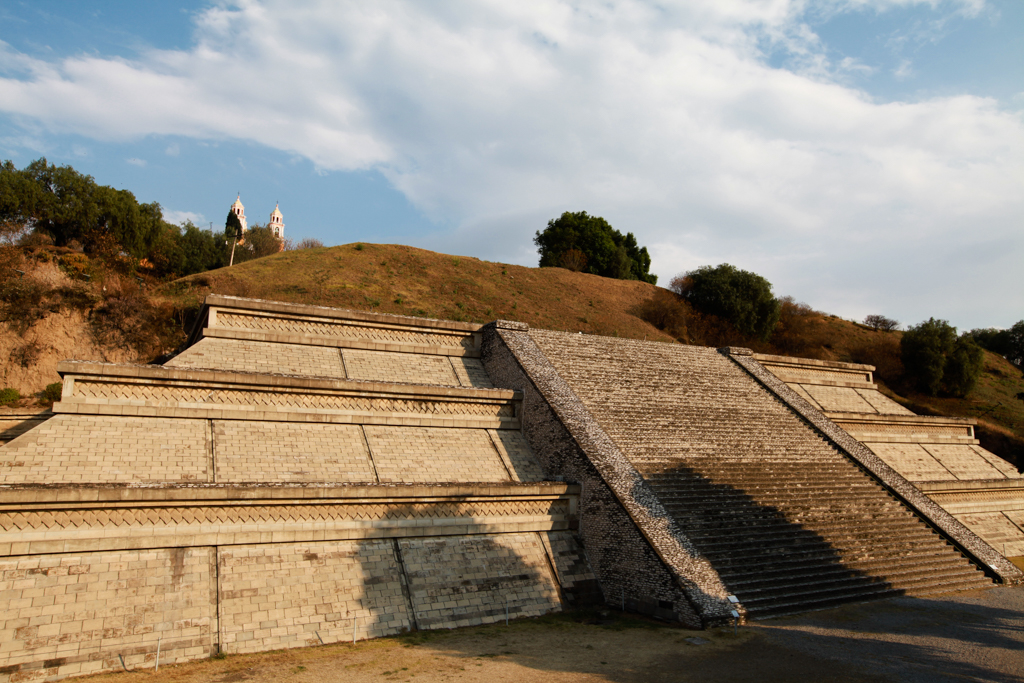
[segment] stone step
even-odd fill
[[[869,574],[848,570],[840,566],[833,567],[834,571],[821,571],[817,573],[803,573],[785,577],[777,577],[772,581],[731,581],[727,585],[730,590],[738,596],[742,595],[744,601],[751,601],[761,596],[775,597],[796,589],[800,590],[832,586],[851,581],[858,581],[865,578],[886,583],[893,587],[898,587],[912,581],[927,579],[942,580],[960,577],[966,580],[972,580],[978,576],[985,578],[978,570],[960,564],[940,566],[917,566],[896,568],[875,574]]]
[[[722,576],[744,575],[790,568],[794,569],[837,564],[851,565],[865,561],[886,561],[892,566],[912,564],[923,560],[925,556],[957,553],[952,547],[943,547],[941,538],[935,541],[923,544],[911,543],[890,543],[885,546],[875,544],[865,547],[843,549],[839,552],[834,548],[819,544],[797,548],[740,548],[741,552],[732,552],[719,551],[704,553]]]
[[[682,528],[698,535],[705,531],[710,532],[763,528],[771,528],[775,526],[803,526],[840,525],[880,522],[907,524],[918,524],[917,518],[908,515],[902,508],[880,508],[876,507],[860,510],[809,510],[805,511],[760,507],[726,510],[680,509],[679,505],[667,505],[666,509]]]
[[[796,543],[821,544],[835,548],[860,540],[868,544],[874,543],[887,536],[905,541],[912,541],[924,542],[928,541],[941,542],[941,537],[926,527],[917,524],[914,528],[883,525],[863,525],[861,526],[845,526],[826,529],[797,528],[781,529],[771,532],[738,533],[703,536],[688,535],[691,541],[705,554],[713,552],[717,549],[752,545],[769,546],[789,546]]]
[[[828,596],[821,595],[814,598],[807,596],[801,599],[769,605],[756,606],[752,609],[748,609],[748,617],[755,620],[778,617],[818,610],[830,609],[846,604],[908,595],[919,596],[946,593],[963,590],[972,590],[991,587],[993,583],[987,579],[975,581],[961,581],[939,582],[901,588],[888,587],[883,584],[868,586],[859,589]]]

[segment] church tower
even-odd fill
[[[248,229],[247,222],[244,212],[244,207],[240,200],[240,193],[231,207],[231,210],[238,216],[242,229],[243,233]]]
[[[279,211],[279,203],[270,215],[270,219],[268,227],[270,227],[275,237],[279,239],[283,240],[284,225],[283,220],[283,214]]]

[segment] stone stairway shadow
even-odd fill
[[[727,588],[738,597],[749,617],[761,618],[832,607],[844,603],[899,595],[991,586],[991,582],[935,532],[864,473],[840,463],[839,467],[796,461],[749,462],[706,458],[689,466],[671,461],[636,463],[641,474],[680,529],[716,569]]]

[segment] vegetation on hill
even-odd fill
[[[646,247],[640,247],[632,233],[624,235],[609,224],[604,218],[588,215],[586,211],[576,212],[564,212],[559,218],[550,220],[545,230],[536,232],[534,240],[540,254],[540,267],[558,266],[571,270],[618,279],[635,280],[656,284],[657,276],[649,272],[651,260]]]

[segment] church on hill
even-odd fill
[[[273,232],[274,236],[281,240],[284,240],[284,229],[283,216],[277,203],[271,215],[267,225]],[[241,224],[243,233],[248,230],[247,220],[245,216],[245,210],[243,205],[240,200],[240,192],[235,201],[231,207],[231,211],[235,213]]]

